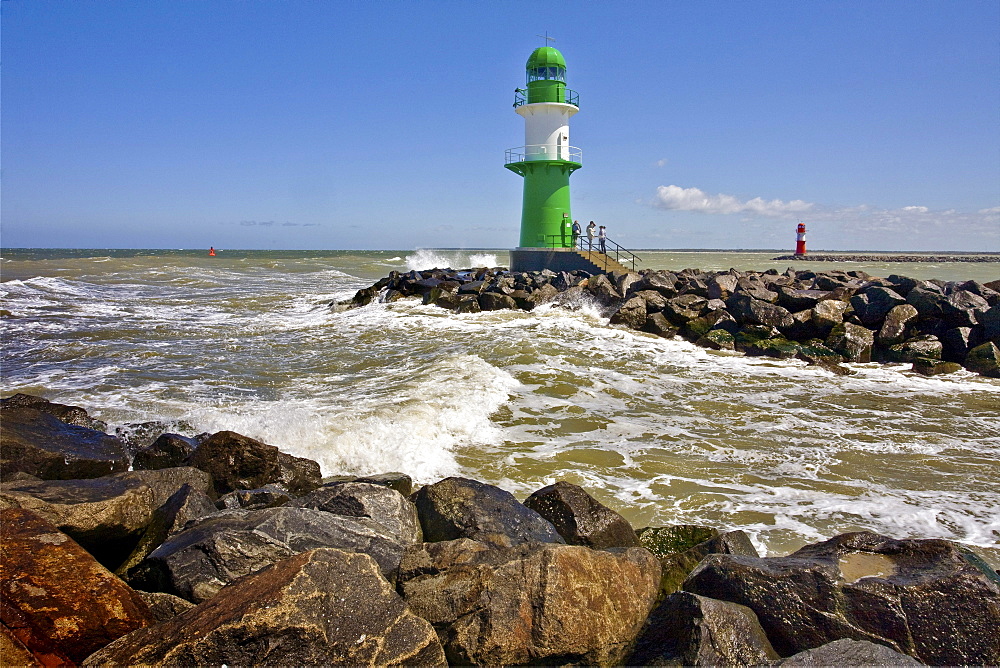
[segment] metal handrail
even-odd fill
[[[579,107],[579,95],[577,91],[567,88],[565,90],[565,99],[564,103]],[[527,104],[527,90],[521,89],[515,89],[515,100],[513,105],[515,109],[520,106]]]
[[[505,164],[537,160],[563,160],[582,164],[582,149],[572,146],[563,146],[548,144],[541,145],[528,145],[507,149],[505,153]]]
[[[546,248],[577,248],[582,251],[601,254],[598,237],[594,237],[593,246],[598,246],[598,249],[592,248],[588,237],[583,234],[578,236],[574,245],[571,232],[546,236]],[[642,258],[608,238],[605,238],[605,247],[607,251],[602,254],[609,258],[614,254],[614,260],[622,265],[629,264],[634,272],[637,264]],[[608,269],[606,263],[604,268]]]

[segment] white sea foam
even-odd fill
[[[406,256],[405,260],[407,269],[420,271],[438,268],[446,268],[450,267],[450,261],[437,251],[429,249],[418,249],[412,254]]]

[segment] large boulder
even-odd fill
[[[578,486],[564,481],[560,481],[534,492],[525,500],[524,505],[537,512],[552,524],[569,545],[582,545],[596,549],[640,546],[639,540],[633,528],[624,517],[599,502]]]
[[[867,641],[860,641],[848,639],[841,639],[823,645],[817,648],[801,652],[776,663],[781,666],[808,666],[819,667],[834,666],[841,667],[854,666],[872,668],[923,665],[914,658],[895,651],[885,646]]]
[[[996,378],[1000,378],[1000,349],[997,345],[990,341],[976,347],[970,350],[967,355],[964,362],[964,366],[968,369],[987,377]]]
[[[91,428],[68,423],[49,413],[34,407],[38,404],[20,405],[14,403],[4,405],[2,412],[3,429],[0,433],[0,477],[8,481],[13,473],[22,472],[44,479],[65,479],[94,478],[128,470],[129,462],[123,443],[117,438]],[[9,401],[28,395],[14,395]]]
[[[451,477],[430,485],[424,486],[413,495],[423,532],[425,541],[446,541],[462,538],[469,538],[502,546],[508,546],[530,542],[565,543],[552,524],[537,513],[516,500],[510,492],[474,480],[456,477]]]
[[[295,495],[306,493],[320,486],[321,476],[319,464],[311,460],[297,457],[281,452],[278,448],[230,431],[223,431],[214,434],[199,445],[189,460],[190,465],[212,474],[217,494],[221,495],[239,489],[253,489],[262,487],[270,483],[281,483]]]
[[[864,292],[854,295],[850,300],[850,304],[853,308],[855,314],[865,326],[875,328],[880,327],[889,311],[896,306],[906,303],[906,299],[894,290],[886,287],[877,286],[868,288]]]
[[[746,533],[742,531],[737,530],[719,534],[687,548],[660,557],[661,567],[661,593],[667,595],[680,590],[687,577],[708,554],[729,554],[756,557],[760,556]]]
[[[646,301],[641,297],[636,296],[628,299],[619,306],[617,310],[610,318],[610,324],[621,324],[633,329],[642,329],[646,321],[647,315]]]
[[[849,304],[840,300],[824,300],[819,302],[811,311],[811,323],[813,327],[812,335],[818,337],[826,337],[834,327],[842,323]]]
[[[201,666],[212,665],[316,665],[446,665],[441,645],[430,624],[411,613],[389,583],[380,576],[378,565],[367,555],[331,549],[315,549],[290,557],[258,573],[242,578],[211,599],[157,626],[131,633],[86,659],[88,666],[155,665]]]
[[[656,600],[660,565],[646,549],[636,548],[612,552],[576,546],[539,544],[502,548],[466,539],[424,544],[408,548],[400,566],[399,589],[414,612],[435,625],[451,664],[513,665],[558,663],[565,664],[614,665],[621,662]]]
[[[196,603],[209,599],[223,587],[240,577],[257,571],[292,555],[320,547],[329,547],[365,553],[375,559],[384,575],[391,580],[399,563],[404,546],[380,524],[367,518],[349,517],[312,509],[280,507],[261,510],[244,510],[224,511],[189,524],[185,530],[170,537],[127,573],[129,582],[141,589],[171,593]]]
[[[658,665],[697,666],[746,666],[765,665],[778,658],[753,611],[746,606],[699,596],[685,592],[678,592],[670,595],[653,611],[627,662],[630,666]]]
[[[132,631],[153,623],[152,613],[141,597],[101,565],[68,536],[34,513],[18,508],[0,509],[0,535],[3,547],[0,557],[0,593],[3,601],[0,610],[3,625],[14,631],[21,644],[39,660],[38,665],[61,665],[45,662],[45,656],[57,652],[77,663],[99,648]],[[12,665],[10,656],[1,659],[7,665]]]
[[[942,289],[939,286],[927,281],[919,282],[906,296],[907,303],[915,307],[922,318],[939,318],[942,314],[941,305],[945,300],[945,296]]]
[[[107,432],[107,423],[90,416],[86,410],[81,407],[50,402],[45,398],[33,395],[19,393],[0,400],[0,412],[18,408],[30,408],[46,413],[67,424],[84,427],[101,432]],[[8,416],[4,415],[4,420]]]
[[[887,313],[877,336],[878,343],[886,346],[904,342],[911,328],[919,320],[919,313],[915,307],[910,304],[902,304],[894,307]]]
[[[423,538],[419,520],[415,506],[399,492],[387,486],[364,482],[346,482],[340,484],[325,486],[287,503],[289,507],[311,508],[349,517],[367,518],[379,523],[386,528],[387,535],[395,537],[399,542],[405,544],[422,542]]]
[[[137,451],[133,458],[133,468],[137,470],[152,470],[177,467],[183,466],[193,453],[197,445],[194,439],[171,433],[163,433],[152,444]]]
[[[93,479],[7,482],[0,485],[0,502],[33,511],[72,537],[108,568],[116,569],[132,550],[152,519],[155,511],[186,484],[203,493],[211,491],[211,476],[205,472],[189,467],[149,471],[134,471]]]
[[[161,506],[153,512],[150,521],[132,552],[116,569],[116,574],[125,578],[129,570],[137,565],[170,536],[183,530],[188,522],[206,517],[217,512],[216,506],[208,495],[203,491],[196,489],[189,484],[185,484]]]
[[[846,534],[802,549],[785,558],[757,558],[729,555],[708,555],[683,584],[686,591],[747,606],[754,610],[778,654],[787,656],[843,638],[866,640],[884,645],[932,665],[993,665],[1000,662],[1000,636],[994,630],[1000,626],[1000,580],[995,572],[969,552],[943,540],[896,540],[868,532]]]
[[[738,293],[730,297],[725,303],[728,310],[738,323],[746,325],[761,325],[779,328],[791,327],[794,323],[790,312],[785,308],[765,300],[754,298],[748,294]]]
[[[480,307],[482,311],[515,310],[518,308],[517,302],[509,295],[496,292],[483,292],[478,298]]]
[[[899,362],[913,362],[919,359],[941,359],[943,346],[936,336],[930,335],[916,337],[895,345],[889,346],[885,356],[888,361]]]
[[[849,322],[844,322],[832,328],[825,342],[826,346],[843,356],[848,362],[870,362],[874,339],[874,333],[865,327]]]
[[[980,319],[990,308],[989,303],[982,297],[968,290],[958,290],[948,295],[940,304],[942,319],[952,327],[972,327],[978,324]]]

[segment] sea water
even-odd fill
[[[2,397],[21,391],[81,407],[115,427],[157,420],[186,435],[230,429],[319,462],[325,475],[404,471],[422,484],[455,474],[502,486],[521,498],[559,479],[578,484],[639,527],[687,523],[747,531],[763,553],[778,555],[846,531],[871,530],[895,537],[945,538],[973,546],[996,567],[1000,562],[1000,382],[966,372],[923,378],[906,365],[850,364],[853,375],[839,376],[801,362],[726,354],[609,325],[607,316],[595,304],[457,315],[412,299],[339,312],[328,306],[394,270],[506,265],[503,251],[222,251],[210,258],[205,251],[5,250],[1,259]],[[790,263],[771,261],[777,252],[641,252],[641,268],[783,269]],[[795,263],[796,269],[862,269],[874,275],[988,281],[1000,278],[1000,264],[847,264]]]

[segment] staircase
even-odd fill
[[[590,265],[586,270],[594,274],[601,273],[608,274],[615,272],[624,274],[634,270],[627,267],[608,255],[595,251],[580,249],[575,249],[575,253]]]

